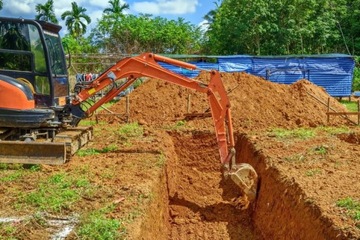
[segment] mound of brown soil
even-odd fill
[[[246,73],[222,73],[221,77],[227,90],[231,103],[231,108],[234,126],[235,130],[257,130],[275,127],[283,127],[287,128],[300,127],[312,127],[327,124],[327,102],[330,97],[331,108],[336,111],[346,111],[344,107],[334,99],[329,96],[323,88],[317,86],[306,80],[301,80],[291,85],[277,84]],[[162,80],[153,79],[149,79],[130,95],[130,117],[131,121],[138,121],[154,125],[161,125],[182,119],[183,115],[187,113],[188,106],[187,106],[189,95],[190,97],[190,113],[201,113],[206,111],[209,107],[206,95],[167,82]],[[206,120],[196,120],[188,124],[197,128],[212,127],[212,122],[210,118]],[[122,100],[119,104],[113,106],[112,110],[121,113],[125,111],[125,105]],[[197,80],[208,83],[210,75],[206,72],[201,72]],[[336,125],[345,123],[345,120],[339,117],[332,117],[329,124]]]

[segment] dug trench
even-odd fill
[[[334,226],[332,221],[323,215],[319,207],[308,201],[306,195],[296,182],[271,165],[262,150],[257,148],[253,138],[245,134],[236,134],[236,143],[237,161],[252,164],[259,175],[260,182],[256,201],[249,204],[243,196],[240,190],[230,181],[224,180],[221,173],[217,146],[213,133],[200,131],[185,133],[171,132],[168,141],[172,143],[168,145],[166,154],[167,158],[166,167],[157,187],[155,196],[145,216],[139,235],[133,239],[153,239],[155,235],[159,239],[266,239],[353,239]]]

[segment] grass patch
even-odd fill
[[[348,111],[353,112],[358,112],[358,106],[357,102],[350,101],[346,100],[340,100],[340,103],[344,105],[347,109]]]
[[[305,140],[313,137],[316,135],[314,129],[303,128],[291,129],[291,130],[280,128],[273,128],[268,134],[268,135],[273,136],[279,139],[292,139],[292,138]]]
[[[81,157],[89,156],[93,156],[99,154],[100,154],[99,150],[91,148],[87,149],[80,149],[76,152],[76,156],[77,155]]]
[[[165,128],[165,129],[170,130],[181,130],[186,128],[187,121],[183,120],[180,120],[176,122],[175,123],[170,125],[166,127]]]
[[[313,151],[315,154],[326,155],[328,152],[328,147],[323,145],[319,146],[318,146],[313,149]]]
[[[165,164],[165,161],[166,159],[164,155],[162,154],[160,154],[157,158],[157,160],[155,164],[155,166],[160,167],[158,168],[162,168]]]
[[[19,170],[19,171],[7,173],[3,173],[1,177],[0,178],[0,182],[10,182],[15,181],[21,178],[22,178],[23,175],[22,171]]]
[[[118,148],[115,144],[111,144],[101,149],[87,148],[89,149],[79,149],[76,153],[76,155],[81,156],[79,157],[92,156],[97,155],[102,153],[106,153],[118,150]]]
[[[130,123],[122,125],[118,130],[118,134],[122,137],[127,138],[136,137],[140,137],[142,136],[144,132],[143,127],[138,124],[137,122],[132,122],[134,123]]]
[[[342,199],[341,199],[336,202],[336,204],[338,207],[345,208],[347,212],[347,214],[353,218],[355,220],[359,221],[360,219],[360,202],[353,199],[349,197],[346,198]]]
[[[339,127],[325,126],[320,127],[316,128],[320,131],[325,131],[327,133],[331,135],[335,135],[343,133],[350,133],[350,129],[349,128],[345,126]]]
[[[74,178],[64,173],[57,173],[40,182],[36,189],[32,192],[23,194],[19,199],[18,204],[25,205],[29,205],[37,208],[41,211],[55,212],[59,212],[64,209],[69,209],[71,206],[73,204],[81,198],[82,194],[86,194],[91,187],[89,180],[83,176],[81,176]],[[26,206],[23,207],[27,208]]]
[[[306,155],[302,154],[297,154],[295,155],[284,157],[284,160],[288,162],[302,162],[306,160]]]
[[[113,206],[110,207],[104,208],[93,212],[88,215],[84,217],[80,225],[81,225],[76,232],[79,237],[84,240],[101,239],[111,240],[114,239],[124,239],[126,231],[123,225],[119,220],[114,219],[110,219],[105,216],[113,210]]]
[[[322,170],[321,172],[321,169],[312,169],[305,172],[305,174],[306,176],[311,177],[318,174],[321,174]]]
[[[12,236],[17,233],[18,229],[13,223],[0,223],[0,240],[6,239],[7,240],[14,240],[19,239]]]

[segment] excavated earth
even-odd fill
[[[107,217],[121,220],[126,228],[123,238],[130,239],[322,239],[360,239],[360,222],[348,209],[337,206],[339,200],[349,198],[360,201],[360,130],[355,124],[358,119],[339,116],[327,118],[328,100],[332,111],[345,112],[345,107],[327,94],[325,90],[303,79],[291,85],[276,84],[245,73],[222,73],[221,76],[230,98],[236,145],[236,158],[238,162],[250,163],[256,170],[259,176],[258,198],[250,204],[233,183],[222,178],[220,160],[211,117],[189,119],[183,116],[188,113],[205,113],[209,107],[207,96],[157,79],[148,79],[129,95],[129,122],[138,122],[143,129],[142,136],[125,139],[116,133],[123,124],[120,117],[98,116],[95,128],[95,139],[87,148],[103,149],[109,145],[117,147],[112,150],[103,152],[95,156],[76,156],[64,166],[47,166],[20,181],[3,183],[0,187],[0,216],[6,217],[31,215],[35,209],[21,209],[13,205],[15,191],[26,192],[32,191],[44,177],[59,172],[74,174],[86,172],[91,178],[91,183],[98,187],[96,193],[70,206],[61,213],[68,216],[76,214],[83,215],[90,211],[110,205],[114,207]],[[18,239],[50,239],[51,233],[44,227],[33,221],[20,224],[23,229],[17,233]],[[125,114],[127,101],[123,98],[109,109],[114,113]],[[209,82],[208,72],[201,72],[197,79],[203,82]],[[65,239],[78,239],[76,228]],[[284,129],[292,130],[293,135],[279,135]],[[304,129],[312,134],[305,137],[299,133]]]

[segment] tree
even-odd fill
[[[0,0],[0,11],[3,7],[3,2],[4,1]]]
[[[35,17],[35,19],[40,20],[46,21],[58,24],[58,21],[55,15],[53,8],[53,0],[49,0],[44,4],[37,4],[36,7],[36,12],[38,13]]]
[[[146,14],[142,14],[135,16],[130,14],[124,16],[121,21],[117,22],[110,28],[109,23],[105,15],[100,21],[98,26],[93,33],[94,39],[97,43],[106,43],[101,48],[107,51],[123,54],[129,54],[143,52],[168,53],[181,54],[199,53],[200,48],[200,42],[201,34],[200,29],[181,18],[177,20],[170,20],[160,17],[152,17],[152,15]]]
[[[271,55],[294,54],[311,54],[337,52],[344,52],[345,50],[337,21],[344,16],[344,5],[347,0],[340,0],[336,1],[328,0],[281,0],[277,1],[261,0],[223,0],[220,5],[216,10],[216,16],[210,24],[209,29],[206,34],[207,41],[205,47],[207,53],[216,54],[240,54]]]
[[[115,21],[117,21],[122,20],[120,19],[124,17],[124,10],[129,9],[129,4],[122,4],[121,5],[120,0],[109,0],[109,2],[111,6],[110,8],[105,8],[103,12],[106,15],[111,19]]]
[[[86,10],[85,8],[78,6],[76,2],[72,2],[72,10],[70,11],[65,11],[61,16],[61,20],[65,20],[65,24],[67,27],[71,35],[75,37],[77,39],[86,33],[86,26],[91,23],[91,18],[87,15],[85,14]],[[86,23],[83,22],[85,21]]]

